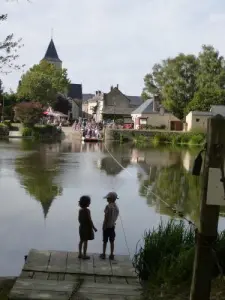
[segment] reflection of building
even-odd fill
[[[189,151],[186,151],[183,156],[183,165],[185,169],[189,172],[191,172],[193,167],[193,165],[195,158]]]
[[[111,157],[106,157],[101,160],[101,170],[103,170],[105,171],[107,175],[113,175],[113,176],[117,175],[125,168],[130,164],[130,159],[128,158],[124,158],[120,156],[114,156],[119,163],[123,166],[123,168],[110,156]]]
[[[145,163],[150,166],[170,166],[176,164],[180,161],[180,153],[174,151],[174,152],[169,150],[167,151],[160,151],[157,149],[152,148],[146,150],[132,149],[131,160],[134,163]]]

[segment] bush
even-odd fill
[[[32,126],[37,123],[38,123],[40,119],[43,115],[43,108],[41,104],[37,102],[20,102],[22,103],[18,103],[15,107],[15,120],[17,120],[24,124],[27,127]]]
[[[3,123],[0,123],[0,136],[8,136],[9,134],[9,130],[8,126]]]
[[[24,127],[22,131],[22,136],[28,136],[32,137],[36,139],[45,138],[51,138],[59,135],[59,131],[58,131],[57,127],[56,127],[52,125],[37,125],[33,127]]]
[[[191,282],[195,249],[195,232],[192,226],[187,225],[182,221],[171,220],[166,224],[161,222],[157,229],[150,230],[144,234],[143,245],[137,252],[134,257],[133,262],[140,279],[150,281],[152,285],[158,286],[165,285],[178,285],[184,283]],[[225,232],[222,232],[218,237],[215,247],[220,264],[225,271]],[[214,270],[212,276],[217,276],[219,273],[215,260]]]

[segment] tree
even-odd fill
[[[142,97],[145,99],[152,97],[154,95],[158,95],[164,107],[175,114],[178,118],[182,119],[184,116],[184,111],[188,104],[193,98],[194,94],[196,90],[196,73],[198,69],[198,59],[193,55],[180,54],[174,58],[169,58],[165,60],[160,64],[154,65],[152,73],[146,75],[144,79],[145,86],[143,90]]]
[[[38,122],[43,115],[43,106],[38,102],[21,102],[16,105],[14,111],[15,109],[15,119],[28,126],[32,126]]]
[[[27,99],[31,101],[36,101],[46,106],[52,105],[56,102],[58,93],[66,94],[67,89],[70,82],[67,76],[67,69],[57,69],[54,65],[49,63],[43,60],[39,65],[35,65],[22,76],[20,84],[19,83],[17,94],[20,99]]]
[[[3,41],[0,41],[0,72],[3,73],[8,73],[13,69],[19,69],[24,66],[21,66],[15,63],[15,62],[18,57],[18,49],[19,49],[23,46],[20,39],[15,40],[13,34],[9,34]],[[0,22],[6,21],[7,20],[7,16],[6,14],[2,14],[1,16],[0,14]]]
[[[196,85],[197,89],[196,93],[194,95],[193,100],[189,103],[188,107],[188,111],[193,110],[209,111],[211,105],[225,104],[225,61],[223,57],[224,56],[220,56],[219,52],[211,46],[205,46],[204,44],[202,52],[199,55],[199,68],[198,68]]]

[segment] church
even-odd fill
[[[70,113],[72,119],[77,119],[82,116],[82,103],[83,97],[87,96],[82,94],[82,84],[70,83],[72,84],[69,84],[67,95],[67,99],[63,99],[63,96],[59,96],[58,101],[58,102],[65,103],[63,111],[61,110],[63,109],[55,109],[61,111],[64,113]],[[51,39],[46,52],[42,60],[44,60],[56,66],[56,68],[62,68],[62,62],[59,57],[54,43],[53,38],[51,38]]]

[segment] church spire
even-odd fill
[[[56,67],[61,69],[62,67],[62,62],[59,58],[55,45],[53,39],[53,31],[51,34],[51,39],[49,44],[47,50],[43,59],[44,60],[55,65]]]

